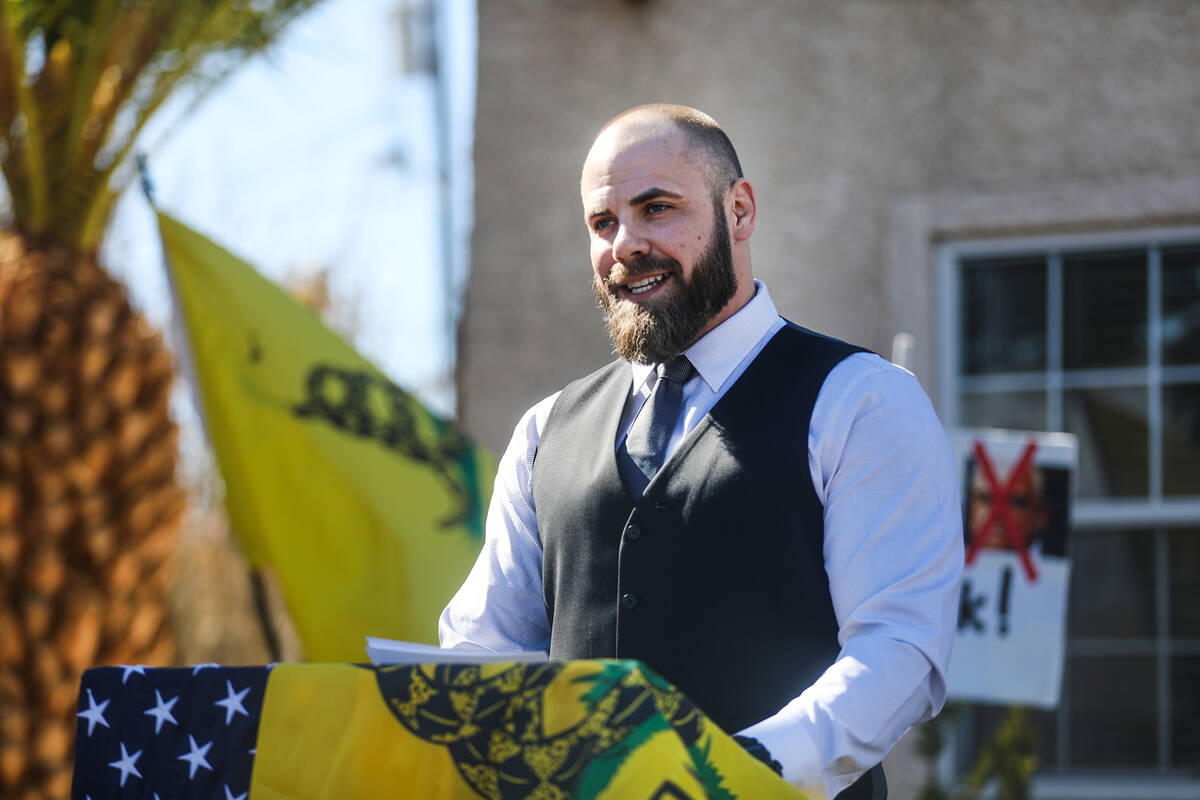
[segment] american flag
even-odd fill
[[[222,667],[211,664],[185,668],[105,667],[89,669],[81,680],[72,800],[105,800],[109,798],[143,798],[147,800],[185,800],[189,798],[247,800],[261,709],[270,667]]]

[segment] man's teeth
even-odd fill
[[[637,282],[628,284],[626,288],[634,295],[645,292],[665,279],[666,275],[656,275]]]

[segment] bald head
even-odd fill
[[[720,197],[736,181],[743,176],[738,156],[728,136],[712,117],[699,110],[681,105],[656,103],[638,106],[625,111],[610,119],[599,131],[593,143],[593,151],[598,145],[608,146],[614,137],[626,144],[632,141],[661,138],[676,134],[680,136],[686,148],[704,170],[711,184],[714,197]]]
[[[745,305],[755,293],[749,248],[756,215],[753,189],[743,177],[730,142],[713,119],[689,107],[657,105],[634,108],[610,121],[598,134],[583,165],[580,188],[594,275],[593,288],[605,311],[617,352],[633,362],[660,363],[685,349]]]

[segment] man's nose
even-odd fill
[[[647,254],[649,250],[649,243],[641,233],[629,224],[620,224],[612,241],[612,251],[614,260],[624,262],[631,258]]]

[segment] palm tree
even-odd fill
[[[176,430],[166,411],[172,364],[159,336],[131,306],[125,293],[97,261],[97,252],[117,198],[135,173],[128,161],[135,140],[149,118],[182,89],[199,99],[250,55],[262,49],[315,0],[1,0],[0,5],[0,169],[10,196],[0,239],[0,796],[42,798],[68,796],[78,680],[83,668],[98,663],[171,663],[176,648],[165,611],[171,559],[185,500],[175,478]]]

